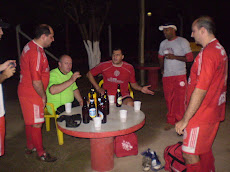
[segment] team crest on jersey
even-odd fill
[[[178,84],[182,87],[184,87],[185,86],[185,82],[183,81],[182,81]]]
[[[116,77],[120,75],[120,73],[117,69],[115,72],[114,70],[114,76],[116,76]]]

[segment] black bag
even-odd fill
[[[75,114],[70,116],[68,115],[62,115],[59,117],[57,119],[58,122],[61,122],[65,120],[66,122],[66,127],[76,128],[77,127],[81,124],[82,118],[81,119],[81,114]]]

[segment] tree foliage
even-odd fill
[[[100,39],[100,34],[111,5],[111,0],[60,0],[61,4],[60,4],[64,11],[69,17],[73,22],[77,24],[81,33],[83,40],[91,40],[92,42],[101,40]]]

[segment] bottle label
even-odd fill
[[[122,105],[122,97],[118,97],[117,102],[119,105]]]
[[[92,118],[96,117],[96,108],[93,108],[89,109],[89,116]]]
[[[98,112],[99,116],[101,119],[102,121],[104,117],[104,116],[103,112],[99,111]]]

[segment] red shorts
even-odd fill
[[[188,124],[184,131],[183,141],[182,150],[185,153],[197,155],[200,155],[208,152],[211,151],[211,148],[217,132],[219,127],[219,122],[211,124],[203,124],[198,126],[194,124]]]
[[[44,123],[44,114],[43,103],[41,98],[38,99],[33,97],[19,97],[19,99],[23,115],[25,123],[25,125],[32,125],[42,123]]]
[[[4,155],[4,148],[5,134],[5,117],[3,116],[1,117],[0,118],[0,156]]]

